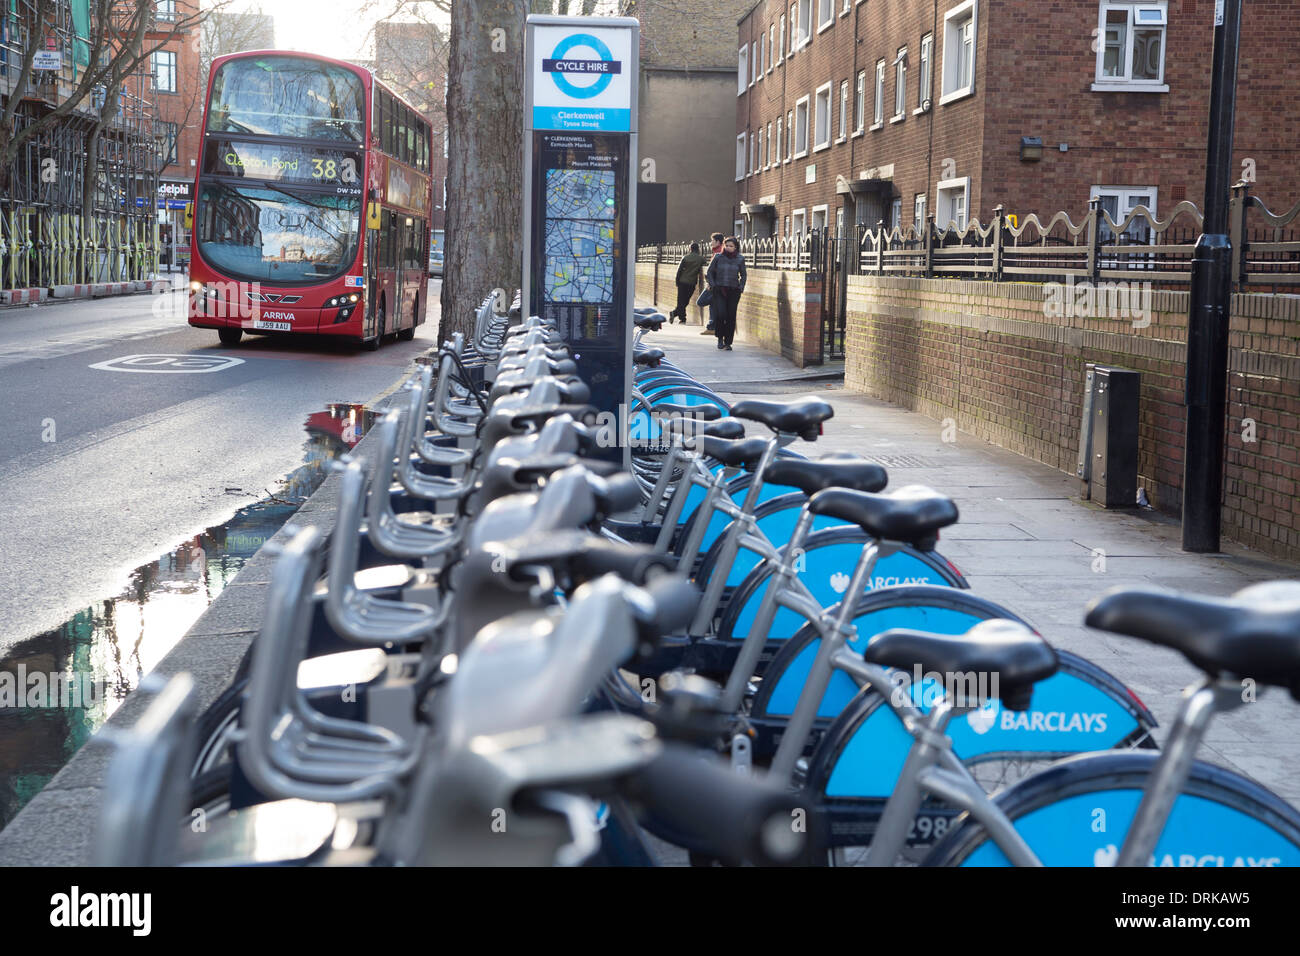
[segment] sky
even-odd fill
[[[370,59],[373,52],[372,43],[363,44],[375,20],[389,13],[397,4],[397,0],[374,0],[368,5],[362,0],[235,0],[228,8],[231,12],[259,10],[274,17],[277,48],[299,50],[347,60]],[[436,22],[438,18],[432,4],[421,4],[425,17]],[[394,19],[413,20],[413,16],[399,15]],[[363,14],[363,6],[370,7]]]

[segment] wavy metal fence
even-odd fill
[[[741,249],[750,267],[813,272],[845,266],[849,273],[1006,281],[1063,281],[1068,277],[1096,282],[1122,279],[1148,281],[1155,287],[1182,288],[1190,282],[1190,266],[1203,219],[1193,202],[1179,202],[1165,218],[1157,218],[1141,205],[1117,222],[1094,199],[1077,225],[1066,212],[1058,212],[1044,222],[1034,213],[1018,221],[999,205],[987,225],[975,218],[961,228],[954,222],[939,228],[931,215],[923,226],[857,228],[857,269],[853,268],[853,254],[843,255],[848,239],[824,229],[793,236],[741,240]],[[1283,214],[1274,213],[1242,182],[1233,188],[1229,217],[1233,254],[1232,284],[1240,291],[1300,291],[1300,203]],[[688,251],[689,243],[643,246],[637,251],[640,262],[675,262]]]

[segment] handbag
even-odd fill
[[[706,287],[700,294],[696,301],[697,306],[702,308],[710,306],[713,296],[713,292],[711,287]]]

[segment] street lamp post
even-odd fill
[[[1242,0],[1216,0],[1203,226],[1191,264],[1186,379],[1186,414],[1182,522],[1182,547],[1187,552],[1214,552],[1219,550],[1231,281],[1231,244],[1228,232],[1228,208],[1232,171],[1232,152]]]

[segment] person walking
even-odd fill
[[[709,305],[709,317],[705,329],[700,333],[706,335],[714,335],[716,322],[716,303],[712,300]],[[723,249],[723,234],[719,232],[714,232],[711,236],[712,244],[710,252],[710,257],[715,256],[721,253]]]
[[[687,324],[687,309],[699,284],[700,275],[708,260],[700,253],[699,243],[691,243],[689,252],[681,261],[676,275],[677,295],[677,304],[669,314],[670,325],[673,317],[680,317],[681,324]]]
[[[712,302],[716,304],[715,329],[719,350],[732,350],[738,304],[747,279],[744,257],[740,254],[738,240],[734,237],[726,237],[722,252],[713,257],[706,272],[706,282],[713,292]]]

